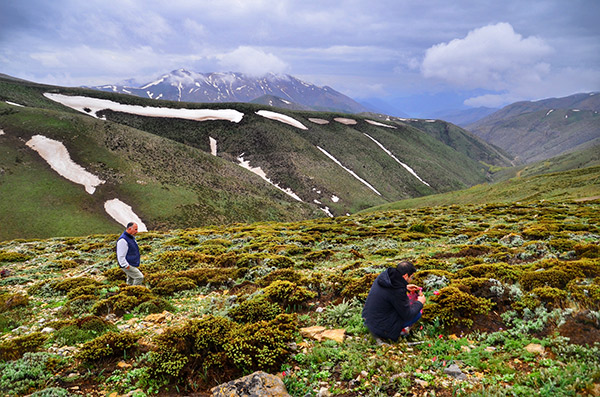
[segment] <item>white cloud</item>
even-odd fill
[[[541,81],[549,74],[550,66],[542,60],[553,52],[552,48],[541,39],[533,36],[525,38],[518,34],[509,23],[499,23],[494,25],[490,25],[470,31],[465,38],[435,45],[427,50],[420,70],[426,78],[437,78],[457,87],[470,89],[479,88],[491,90],[509,90],[521,84],[531,85]]]
[[[256,76],[260,76],[270,72],[276,73],[283,73],[288,70],[289,65],[272,53],[266,53],[253,47],[241,46],[231,52],[216,56],[223,71],[234,71]]]

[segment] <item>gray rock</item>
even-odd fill
[[[459,380],[465,380],[468,378],[467,377],[456,364],[453,364],[448,367],[444,369],[444,373],[455,378]]]
[[[258,371],[249,375],[217,386],[211,389],[213,397],[239,397],[262,396],[266,397],[271,396],[281,396],[283,397],[290,396],[282,380],[276,376],[265,373],[266,372]]]

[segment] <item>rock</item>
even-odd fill
[[[321,336],[322,332],[326,330],[326,328],[322,326],[312,326],[314,327],[309,327],[301,328],[300,330],[300,334],[304,337],[314,339],[321,341],[322,337]]]
[[[453,364],[448,367],[444,369],[444,373],[459,380],[465,380],[468,378],[467,377],[456,364]]]
[[[145,321],[156,323],[162,323],[166,321],[168,319],[172,319],[173,315],[167,311],[164,311],[161,313],[150,314],[145,317],[144,320]]]
[[[428,388],[429,387],[429,383],[426,381],[419,379],[415,379],[415,383],[416,383],[422,387],[424,388]]]
[[[55,329],[51,327],[46,327],[41,330],[42,333],[51,333],[55,331]]]
[[[313,326],[313,327],[300,328],[300,333],[303,337],[308,338],[314,339],[318,341],[325,339],[333,340],[339,343],[343,343],[345,336],[345,329],[338,329],[328,330],[322,326]]]
[[[543,346],[539,344],[530,343],[529,345],[525,346],[525,350],[529,352],[529,353],[540,354],[544,354],[545,350]]]
[[[316,395],[316,397],[327,397],[331,396],[331,394],[328,389],[327,387],[321,387]]]
[[[345,329],[334,329],[332,330],[326,330],[321,333],[321,334],[324,339],[328,339],[333,340],[339,343],[343,343],[345,338]]]
[[[131,368],[131,364],[129,364],[123,361],[119,361],[121,362],[118,362],[117,367],[121,369]]]
[[[266,397],[273,396],[280,396],[284,397],[289,395],[282,380],[276,376],[268,374],[262,371],[258,371],[249,375],[217,386],[211,389],[212,395],[216,397],[239,397],[262,396]]]

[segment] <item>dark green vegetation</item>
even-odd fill
[[[117,198],[129,205],[152,231],[240,222],[273,221],[291,221],[325,216],[321,208],[339,216],[402,199],[461,189],[491,180],[491,171],[509,164],[497,151],[466,132],[441,121],[420,125],[396,121],[381,121],[392,128],[367,123],[368,116],[351,116],[357,124],[347,125],[333,120],[347,115],[336,113],[278,110],[308,127],[306,131],[256,114],[265,105],[251,104],[193,104],[152,100],[84,89],[46,86],[0,77],[0,197],[0,212],[3,222],[0,239],[84,235],[91,233],[115,233],[121,228],[104,210],[104,201]],[[203,109],[234,109],[245,114],[240,124],[221,120],[203,121],[145,117],[108,110],[98,112],[109,121],[102,121],[63,106],[44,97],[46,92],[102,98],[125,104]],[[63,142],[74,162],[106,181],[93,195],[54,172],[42,158],[24,144],[35,134]],[[238,165],[241,155],[253,167],[260,167],[272,182],[297,194],[303,201],[298,201]],[[422,183],[372,140],[377,141],[430,185]],[[319,148],[328,152],[358,177],[352,175],[325,155]],[[211,156],[210,138],[216,139],[218,156]],[[310,118],[327,119],[328,124],[313,123]]]
[[[40,240],[13,240],[0,243],[0,330],[0,389],[5,396],[39,393],[102,395],[138,390],[135,395],[203,394],[212,386],[259,369],[281,374],[289,392],[295,396],[314,395],[324,387],[334,395],[448,395],[544,395],[597,395],[600,388],[600,200],[576,202],[564,200],[435,207],[369,213],[362,215],[282,223],[259,223],[138,233],[147,286],[127,287],[115,263],[114,234]],[[381,271],[401,259],[412,259],[420,269],[415,278],[428,298],[423,317],[406,339],[392,345],[377,345],[362,324],[361,309],[371,283]],[[346,329],[345,341],[303,339],[298,330],[315,325]],[[458,380],[443,371],[455,364],[464,375]]]

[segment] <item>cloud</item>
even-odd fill
[[[236,49],[228,53],[215,56],[217,57],[220,66],[223,70],[239,72],[255,76],[260,76],[270,72],[276,73],[276,74],[288,71],[289,65],[275,55],[247,46],[241,46]]]
[[[435,45],[427,50],[421,66],[421,71],[424,77],[439,79],[457,87],[469,89],[480,88],[490,90],[509,90],[521,84],[531,85],[541,81],[549,74],[550,66],[543,60],[554,51],[545,41],[534,36],[524,38],[514,31],[513,27],[508,23],[499,23],[494,25],[490,25],[470,31],[465,38]]]

